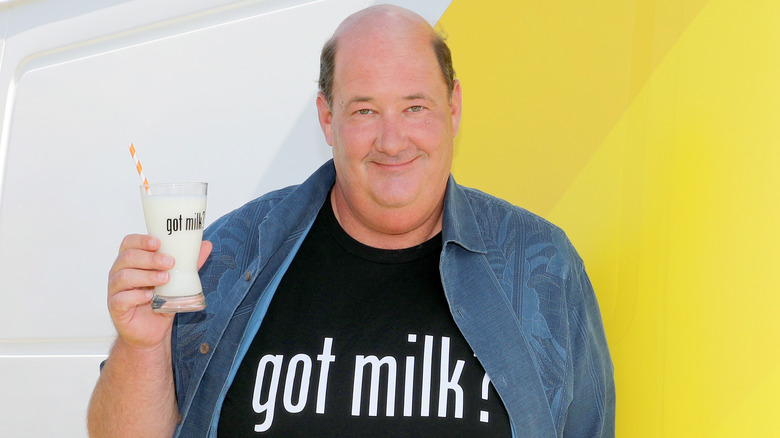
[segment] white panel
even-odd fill
[[[272,0],[256,1],[192,0],[185,2],[90,0],[73,1],[0,1],[0,149],[0,331],[0,436],[86,436],[84,420],[87,399],[114,334],[105,306],[106,277],[123,235],[144,230],[137,179],[127,147],[133,141],[151,181],[198,180],[210,182],[207,222],[272,189],[298,183],[331,156],[318,126],[314,104],[320,47],[347,14],[376,2],[363,0]],[[394,2],[418,11],[434,24],[450,1],[415,2],[399,0]]]
[[[197,23],[170,21],[164,38],[156,27],[150,41],[143,41],[144,31],[106,41],[95,38],[71,49],[31,59],[17,77],[9,135],[0,222],[0,280],[7,305],[0,308],[0,320],[11,329],[2,335],[9,338],[72,337],[112,335],[104,304],[106,274],[123,234],[144,231],[137,188],[138,180],[126,146],[133,140],[151,181],[201,180],[210,182],[209,221],[267,190],[298,182],[329,157],[329,148],[323,144],[313,111],[319,45],[333,26],[309,24],[307,33],[301,32],[301,10],[322,9],[315,14],[327,16],[325,3],[314,4],[222,23],[211,23],[208,15],[193,18]],[[35,312],[19,312],[27,307]]]
[[[99,374],[100,357],[84,356],[59,357],[49,355],[45,356],[21,356],[0,360],[0,384],[3,401],[0,411],[0,436],[11,438],[56,437],[86,437],[86,412],[90,395]]]

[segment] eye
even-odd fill
[[[418,112],[423,110],[423,106],[419,105],[414,105],[409,108],[409,111],[414,112]]]
[[[356,111],[357,114],[362,115],[368,115],[372,113],[372,110],[368,109],[360,109]]]

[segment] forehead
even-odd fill
[[[385,89],[389,91],[394,90],[401,94],[428,92],[433,87],[446,89],[446,84],[433,47],[431,33],[417,29],[400,32],[398,28],[382,31],[375,29],[356,29],[339,37],[334,63],[334,71],[333,94],[349,90],[370,94]]]

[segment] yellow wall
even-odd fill
[[[559,1],[525,0],[500,1],[454,0],[439,24],[448,36],[464,95],[464,114],[455,154],[454,173],[459,182],[496,194],[562,225],[582,255],[597,291],[615,367],[618,402],[617,434],[623,437],[705,437],[780,436],[780,222],[780,0],[681,0]]]

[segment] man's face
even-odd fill
[[[370,209],[379,210],[398,209],[416,214],[429,212],[441,205],[452,161],[453,139],[457,132],[460,115],[460,87],[457,83],[451,100],[445,82],[430,42],[430,34],[423,32],[407,32],[399,35],[370,31],[366,33],[350,32],[340,37],[335,62],[332,103],[329,109],[322,95],[317,102],[321,123],[327,142],[332,146],[337,175],[336,190],[340,190],[352,210]]]

